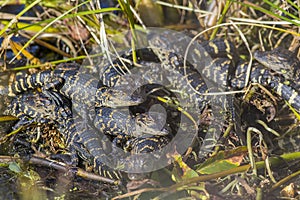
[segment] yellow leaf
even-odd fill
[[[36,64],[34,65],[41,64],[38,58],[36,58],[30,53],[24,49],[22,52],[22,53],[31,63],[32,64]],[[16,42],[15,42],[11,40],[10,41],[10,45],[12,49],[14,54],[17,55],[17,59],[19,60],[21,59],[20,55],[18,55],[18,51],[22,49],[22,46]]]
[[[171,157],[173,157],[174,161],[175,162],[176,162],[182,171],[182,174],[180,178],[184,179],[188,179],[194,177],[198,177],[198,173],[192,169],[182,160],[182,156],[176,152],[177,153],[172,154]],[[173,179],[174,177],[175,181],[178,181],[178,176],[176,179],[176,175],[173,174]]]

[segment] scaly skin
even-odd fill
[[[94,107],[96,101],[102,105],[100,106],[117,107],[136,105],[144,100],[137,98],[129,97],[120,90],[114,91],[109,88],[96,78],[89,74],[82,74],[79,69],[80,65],[67,63],[59,65],[55,70],[47,70],[39,72],[35,74],[25,76],[20,78],[14,82],[10,86],[0,88],[0,94],[7,95],[12,97],[23,92],[27,91],[31,89],[35,89],[38,87],[42,87],[47,94],[47,90],[54,90],[58,91],[63,95],[73,101],[78,102],[84,104],[88,107]]]

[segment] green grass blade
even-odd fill
[[[300,22],[298,21],[292,20],[286,17],[282,16],[279,15],[272,12],[261,7],[250,4],[237,1],[233,1],[247,7],[249,7],[262,12],[269,15],[269,16],[273,16],[288,22],[297,26],[300,26]]]

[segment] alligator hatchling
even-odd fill
[[[235,95],[228,95],[223,99],[217,95],[205,95],[212,92],[221,92],[242,89],[246,87],[247,69],[251,67],[249,79],[250,83],[257,83],[274,92],[289,104],[296,112],[300,112],[299,78],[300,70],[300,62],[294,54],[286,50],[278,49],[268,52],[255,52],[256,59],[252,65],[240,59],[233,44],[224,38],[201,43],[195,42],[189,48],[189,54],[185,57],[185,52],[191,39],[173,31],[164,31],[160,33],[152,33],[148,35],[149,44],[147,48],[137,50],[138,62],[127,64],[117,58],[112,64],[108,63],[97,67],[99,74],[95,75],[84,72],[79,65],[72,63],[66,63],[58,65],[55,70],[47,70],[19,78],[11,84],[0,88],[0,94],[13,97],[5,112],[6,115],[13,115],[20,119],[13,129],[35,122],[44,123],[54,123],[65,139],[67,148],[72,154],[72,164],[77,165],[77,155],[92,163],[96,172],[113,179],[121,179],[122,173],[118,170],[112,169],[104,164],[107,162],[107,155],[115,153],[117,148],[136,154],[156,151],[162,149],[173,139],[175,134],[170,121],[163,122],[165,116],[158,112],[150,111],[144,103],[154,101],[161,103],[151,90],[162,90],[162,88],[154,85],[159,83],[172,92],[177,91],[186,100],[179,107],[189,112],[199,111],[193,117],[196,122],[201,121],[201,114],[208,111],[214,101],[220,110],[225,110],[224,116],[215,117],[217,121],[230,118],[235,124],[236,110],[231,102]],[[139,81],[148,85],[139,88],[129,95],[125,92],[136,86]],[[140,77],[129,76],[128,70],[136,70],[136,65],[140,65],[139,71]],[[121,55],[121,58],[132,58],[132,53]],[[128,107],[137,111],[128,113]],[[201,122],[197,129],[203,130]],[[116,160],[121,166],[125,162]],[[143,54],[148,56],[143,61]],[[167,91],[163,97],[167,98]],[[299,136],[295,138],[299,142]],[[221,123],[220,128],[225,125]],[[175,110],[180,113],[179,109]]]

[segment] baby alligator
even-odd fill
[[[140,99],[145,97],[144,96],[140,98],[141,95],[136,93],[138,96],[130,96],[124,93],[123,90],[115,90],[106,86],[100,81],[93,77],[92,75],[80,73],[79,65],[75,64],[60,64],[54,71],[48,70],[40,72],[20,78],[7,87],[0,89],[0,94],[6,94],[10,96],[14,96],[25,91],[39,87],[43,87],[43,92],[50,97],[54,94],[50,91],[57,91],[72,101],[72,108],[77,111],[80,116],[84,118],[90,116],[89,120],[93,121],[96,116],[96,127],[98,128],[106,134],[117,135],[123,135],[136,136],[141,135],[140,130],[150,134],[166,135],[165,130],[157,130],[153,118],[147,114],[143,114],[136,116],[126,115],[113,107],[121,107],[135,105],[143,101]],[[58,104],[60,101],[57,96],[52,97]],[[108,120],[107,117],[111,117],[110,123],[111,127],[107,125]],[[59,106],[64,108],[64,103]],[[92,113],[96,108],[96,114]],[[102,116],[103,112],[107,113]]]
[[[111,150],[118,147],[110,146],[111,142],[106,136],[87,123],[76,113],[71,114],[64,112],[59,105],[57,105],[54,99],[47,96],[43,93],[31,91],[27,91],[29,92],[20,94],[13,99],[9,107],[6,109],[5,114],[13,115],[19,117],[19,122],[13,127],[16,129],[26,124],[27,125],[33,122],[46,123],[54,123],[59,131],[65,139],[66,147],[70,152],[72,157],[72,164],[77,165],[77,153],[88,161],[92,161],[94,164],[94,168],[101,175],[115,179],[120,179],[121,175],[120,172],[111,169],[103,164],[107,156],[114,151]],[[69,100],[63,97],[59,97],[58,93],[52,92],[52,97],[55,96],[61,101],[71,109]]]
[[[95,170],[101,175],[115,179],[119,179],[122,177],[120,172],[112,169],[104,164],[109,163],[114,163],[114,166],[126,164],[127,167],[135,164],[117,160],[117,150],[118,148],[103,132],[96,129],[85,122],[78,114],[74,113],[70,115],[63,110],[56,102],[53,98],[50,98],[43,93],[33,91],[29,91],[26,93],[22,93],[14,97],[9,107],[6,109],[5,114],[17,116],[20,120],[13,128],[16,129],[23,125],[27,125],[33,122],[46,123],[54,123],[59,131],[64,137],[67,147],[72,156],[72,164],[77,165],[77,154],[87,161],[92,161]],[[163,144],[167,144],[168,138],[155,135],[147,138],[127,138],[126,144],[123,145],[124,151],[129,151],[135,154],[153,151],[160,149]],[[102,113],[102,118],[107,117],[107,127],[101,127],[105,130],[110,128],[113,123],[117,123],[115,118],[111,117],[112,113],[109,111],[106,113]],[[55,96],[59,100],[70,108],[70,102],[67,98],[59,97],[60,94],[51,91],[51,97]],[[122,124],[124,119],[118,119]],[[114,137],[120,138],[119,134]],[[163,143],[162,145],[158,144]]]
[[[254,63],[254,64],[251,69],[250,77],[250,81],[254,83],[258,83],[265,86],[269,87],[272,89],[280,96],[285,100],[299,113],[300,113],[300,97],[299,92],[297,88],[291,87],[296,84],[286,84],[287,80],[285,77],[278,73],[258,63]],[[235,78],[232,79],[231,84],[232,87],[241,89],[245,87],[246,72],[248,67],[248,63],[243,63],[238,65]]]
[[[194,66],[199,66],[204,70],[199,70],[203,75],[217,84],[220,83],[225,83],[225,87],[241,88],[245,87],[246,72],[248,65],[247,63],[236,60],[236,54],[230,52],[236,52],[229,49],[231,46],[227,40],[225,43],[227,47],[225,51],[219,50],[218,46],[208,53],[199,51],[197,48],[190,48],[190,55],[187,60]],[[184,74],[189,83],[195,91],[201,94],[203,91],[211,89],[204,87],[203,79],[199,74],[196,80],[194,76],[190,76],[189,67],[182,66],[180,55],[187,49],[180,49],[180,39],[175,40],[179,33],[167,31],[163,31],[162,33],[155,34],[151,34],[149,43],[154,52],[160,59],[163,65],[170,70],[177,70]],[[250,77],[250,81],[269,87],[275,91],[280,96],[291,104],[293,108],[300,112],[300,94],[294,86],[299,84],[286,85],[286,77],[277,72],[273,71],[273,69],[278,69],[277,71],[281,70],[284,62],[273,62],[275,64],[270,66],[268,62],[261,61],[269,59],[258,59],[263,64],[254,64],[251,70]],[[220,52],[229,52],[226,54],[228,59],[215,59],[210,63],[205,63],[205,60],[209,59],[209,55],[216,55]],[[294,58],[292,64],[289,68],[289,71],[294,70],[291,72],[299,72],[298,65],[299,67],[299,59]],[[286,54],[283,54],[279,51],[275,50],[265,55],[273,54],[273,57],[278,57],[282,61]],[[176,82],[176,83],[181,85],[186,84],[184,80]],[[213,43],[208,43],[208,46],[213,46]],[[258,58],[258,53],[256,53],[256,57]],[[290,59],[290,54],[289,56],[286,60]],[[185,40],[182,44],[186,44]],[[218,63],[215,66],[214,63]]]
[[[175,87],[181,90],[186,90],[188,87],[188,94],[193,95],[192,99],[196,99],[196,103],[200,110],[208,103],[202,94],[209,92],[211,88],[208,87],[202,76],[204,76],[216,83],[225,87],[230,86],[236,88],[241,88],[245,86],[245,74],[248,64],[246,63],[237,64],[237,54],[232,53],[232,44],[227,41],[221,42],[216,45],[208,43],[204,44],[206,52],[199,51],[198,48],[190,48],[192,49],[188,58],[189,63],[185,64],[183,60],[183,55],[185,48],[178,50],[178,36],[167,31],[159,35],[151,35],[150,40],[150,47],[162,63],[164,70],[168,72],[178,72],[179,76],[171,77],[168,73],[164,74]],[[272,88],[277,93],[286,100],[299,112],[300,108],[300,97],[297,90],[291,86],[284,83],[285,79],[284,77],[260,64],[255,64],[251,71],[250,80]],[[31,88],[46,85],[46,90],[53,88],[59,89],[56,87],[61,84],[64,77],[60,74],[68,73],[69,70],[65,70],[56,74],[55,69],[54,72],[41,72],[33,78],[27,78],[35,76],[30,76],[16,83],[7,90],[10,95],[16,94],[25,90],[24,88]],[[109,124],[110,120],[119,118],[114,116],[115,112],[108,112],[111,114],[105,114],[107,109],[111,106],[111,99],[115,97],[114,95],[102,95],[107,92],[109,94],[118,93],[118,90],[107,90],[107,87],[103,92],[100,88],[104,88],[98,86],[99,82],[97,79],[97,84],[92,81],[92,88],[97,88],[95,93],[91,96],[96,96],[96,103],[98,100],[98,105],[96,105],[96,112],[95,127],[100,128],[104,124]],[[78,82],[76,77],[80,76],[70,70],[70,74],[74,73],[72,76],[67,75],[69,79],[65,83],[59,90],[63,94],[75,101],[81,102],[90,101],[84,91],[79,91],[82,98],[78,99],[73,95],[78,91],[72,92],[67,92],[71,89],[78,89],[78,87],[69,87],[68,84],[72,84]],[[140,142],[134,141],[146,141],[136,136],[138,138],[130,138],[131,144],[136,145],[130,148],[137,152],[145,146]],[[80,134],[67,134],[73,136],[78,139],[73,139],[70,141],[79,141]],[[59,84],[50,85],[45,83],[49,81],[52,84],[58,82]],[[202,67],[200,70],[193,67],[199,65]],[[116,83],[112,75],[112,86]],[[117,124],[111,123],[108,128],[115,126]],[[134,101],[133,105],[140,103],[139,101]],[[91,79],[84,79],[87,84]],[[47,78],[49,73],[52,73],[50,77],[56,78]],[[85,146],[94,145],[94,143],[89,143]],[[119,134],[114,135],[110,133],[108,135],[118,136]],[[128,99],[124,102],[128,103]],[[165,40],[165,37],[170,39]],[[157,143],[153,142],[154,146]],[[122,129],[115,129],[119,131]],[[202,72],[202,75],[198,72]],[[93,107],[94,105],[88,105]],[[105,119],[101,119],[103,116]]]
[[[35,74],[25,76],[20,78],[7,87],[0,88],[0,94],[7,95],[12,97],[27,90],[34,89],[38,87],[42,87],[47,94],[47,90],[56,90],[60,92],[60,93],[73,101],[78,102],[84,104],[89,107],[95,107],[95,101],[100,102],[102,107],[103,106],[113,107],[118,106],[126,106],[135,105],[141,102],[142,100],[138,98],[133,97],[129,97],[123,93],[119,94],[113,92],[122,92],[121,90],[115,91],[111,90],[100,81],[91,75],[87,74],[80,73],[80,66],[76,64],[72,63],[65,63],[57,66],[55,70],[47,70],[39,72]]]
[[[270,69],[282,74],[285,78],[285,79],[290,81],[290,85],[294,83],[293,87],[299,88],[300,82],[300,61],[297,57],[297,51],[293,52],[290,51],[286,49],[280,48],[276,48],[270,51],[256,51],[254,54],[254,58],[263,65]]]

